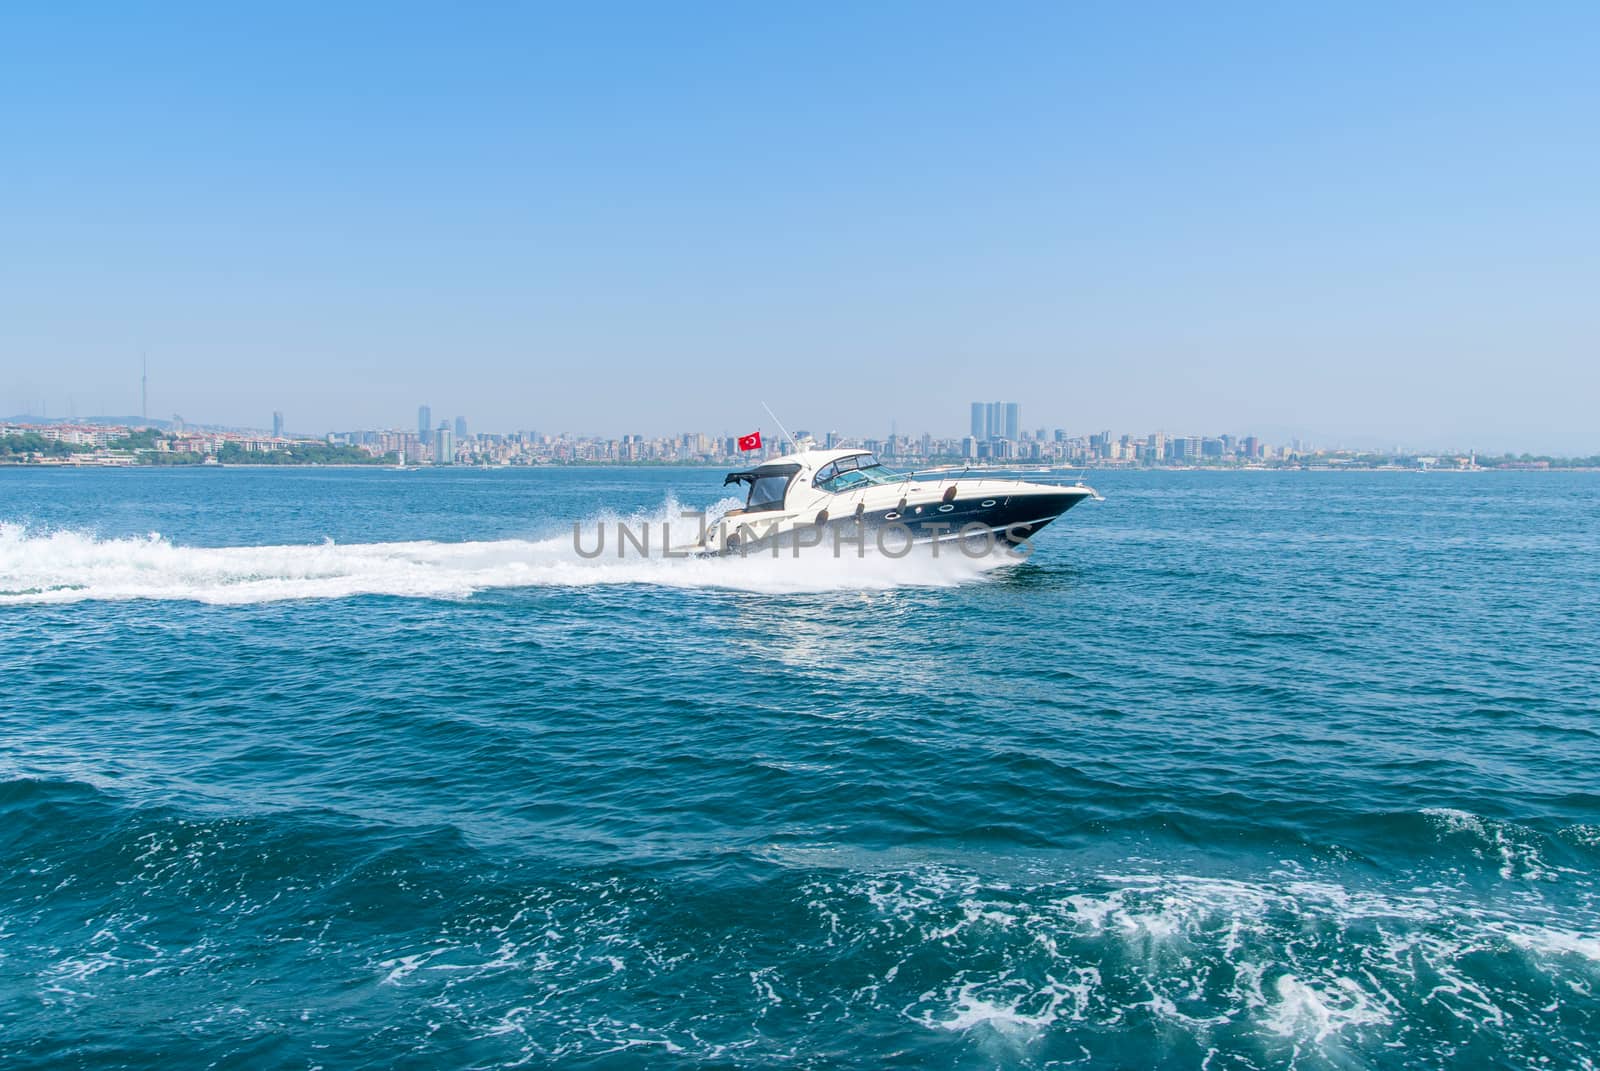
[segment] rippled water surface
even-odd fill
[[[1028,560],[587,561],[571,552],[572,522],[656,516],[721,500],[720,473],[693,470],[229,471],[0,472],[0,1058],[9,1067],[1364,1067],[1592,1067],[1600,1038],[1600,482],[1594,474],[1125,473],[1095,479],[1107,501],[1082,505],[1040,536]]]

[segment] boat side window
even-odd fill
[[[751,481],[751,486],[746,508],[747,512],[781,509],[784,505],[785,493],[791,477],[787,475],[761,476]]]

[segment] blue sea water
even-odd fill
[[[0,1063],[13,1068],[967,1067],[1593,1067],[1600,1039],[1600,476],[1587,474],[1112,473],[1094,479],[1107,500],[1083,504],[1039,536],[1027,560],[584,560],[571,551],[572,522],[666,515],[722,499],[719,472],[631,468],[397,472],[360,470],[0,471]]]

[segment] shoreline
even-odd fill
[[[399,469],[390,464],[337,462],[302,464],[124,464],[0,461],[0,470],[159,471],[277,470],[281,471],[342,470],[462,472],[529,471],[552,469],[664,469],[724,471],[740,462],[671,462],[629,463],[598,461],[554,462],[530,465],[491,465],[486,469],[477,465],[417,465]],[[972,472],[992,476],[1077,474],[1086,479],[1103,473],[1348,473],[1436,475],[1478,475],[1498,473],[1538,474],[1561,473],[1598,473],[1598,466],[1481,466],[1474,469],[1322,464],[1266,467],[1260,466],[1061,466],[1042,472],[1036,468],[973,467]]]

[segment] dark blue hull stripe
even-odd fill
[[[752,553],[777,547],[791,547],[803,535],[804,544],[831,547],[836,539],[841,547],[854,547],[860,531],[867,533],[868,545],[873,545],[879,530],[890,529],[883,537],[885,548],[896,549],[904,543],[902,532],[909,532],[912,539],[919,542],[962,538],[964,527],[974,539],[980,526],[988,537],[1012,544],[1021,543],[1088,495],[1066,498],[1054,495],[1014,495],[982,500],[995,502],[987,507],[978,502],[954,502],[949,512],[940,512],[938,503],[927,504],[900,514],[891,509],[827,518],[820,533],[815,524],[802,524],[781,533],[768,534],[758,515],[743,518],[744,532],[730,524],[727,528],[728,545],[721,554]]]

